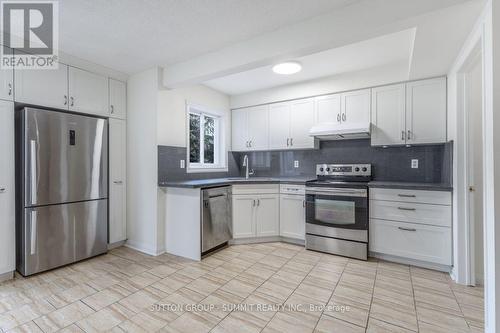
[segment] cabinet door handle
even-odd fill
[[[112,183],[119,185],[123,184],[123,181],[115,181]]]
[[[416,211],[416,209],[414,208],[400,207],[398,207],[399,210],[410,211]]]
[[[409,129],[407,132],[407,140],[411,140],[411,132]]]
[[[306,206],[306,201],[304,200],[302,200],[303,204],[304,209]]]
[[[5,193],[6,192],[6,188],[2,187],[1,189],[0,187],[0,193]]]
[[[9,87],[8,94],[10,97],[12,94],[12,83],[8,83],[8,89]]]
[[[110,105],[110,111],[112,115],[114,112],[114,106],[112,105]]]
[[[70,106],[74,106],[74,97],[70,97]]]
[[[257,200],[253,199],[253,202],[252,206],[255,207],[256,205],[256,201]]]
[[[64,95],[64,105],[67,105],[68,103],[68,99],[67,95]]]
[[[416,232],[417,230],[413,228],[410,228],[398,227],[399,230],[407,231]]]
[[[249,147],[252,147],[252,140],[250,140],[249,143]]]
[[[341,117],[340,113],[338,114],[337,115],[337,121],[340,122],[341,122]]]
[[[260,199],[257,199],[257,206],[260,206]]]
[[[287,138],[287,147],[289,147],[289,140],[291,139]]]
[[[346,119],[346,115],[344,112],[342,115],[342,119],[345,123]]]
[[[401,140],[404,141],[405,141],[405,131],[402,131],[401,134]]]
[[[293,146],[293,138],[290,138],[290,146]]]
[[[246,147],[248,148],[249,147],[248,142],[247,140],[246,142]]]
[[[410,194],[398,194],[399,197],[414,198],[416,198],[416,195]]]

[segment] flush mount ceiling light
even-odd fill
[[[274,65],[272,69],[274,73],[286,75],[294,74],[302,70],[302,66],[299,62],[293,61],[287,61],[289,62],[285,62]]]

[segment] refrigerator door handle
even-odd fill
[[[30,254],[33,255],[36,253],[36,248],[37,228],[37,212],[35,211],[31,211],[31,217],[30,221],[31,225],[30,232]]]
[[[31,193],[30,198],[31,204],[36,204],[37,202],[37,160],[36,141],[34,140],[30,140],[30,191]]]

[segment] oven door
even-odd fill
[[[359,230],[368,230],[368,200],[367,189],[357,188],[310,187],[306,189],[306,223],[330,227]]]

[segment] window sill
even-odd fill
[[[228,172],[228,167],[211,167],[195,168],[191,168],[189,166],[186,170],[187,173],[203,173]]]

